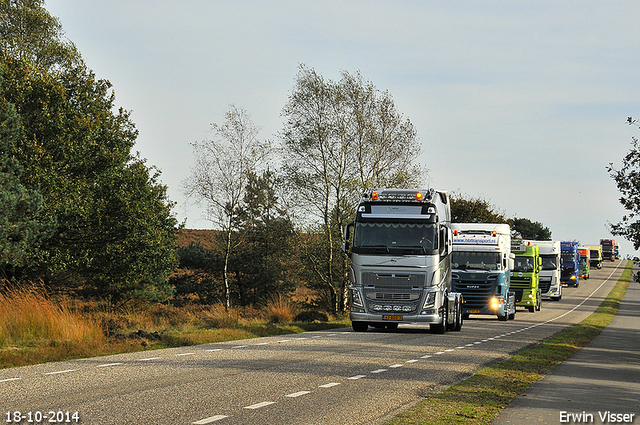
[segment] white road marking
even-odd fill
[[[178,356],[184,356],[197,354],[193,352],[189,352],[187,353],[180,353],[175,355]]]
[[[286,395],[286,397],[293,398],[297,397],[311,393],[311,391],[300,391],[298,392]]]
[[[381,373],[387,371],[387,369],[379,369],[375,370],[369,373],[376,374]]]
[[[288,340],[281,340],[277,342],[279,343],[289,342],[291,340],[286,339]]]
[[[204,350],[208,352],[213,352],[222,351],[222,349],[218,348],[216,349],[212,349]]]
[[[194,425],[204,425],[227,418],[229,416],[221,415],[218,415],[210,417],[191,423]]]
[[[430,358],[433,356],[431,355],[424,355],[426,356],[422,356],[419,358],[428,359],[426,358]]]
[[[402,364],[395,364],[388,367],[392,368],[397,368],[402,367]]]
[[[450,352],[455,351],[455,349],[446,349],[445,352]]]
[[[323,384],[325,385],[320,385],[319,388],[330,388],[341,384],[339,383],[338,383],[332,382],[334,383]]]
[[[419,361],[415,359],[410,360],[406,361],[406,363],[415,363]]]
[[[121,365],[124,363],[111,363],[107,364],[98,365],[95,367],[107,367],[112,366]]]
[[[76,369],[67,369],[69,370],[64,370],[52,372],[44,373],[44,375],[52,375],[65,373],[72,372],[76,371]]]
[[[463,349],[466,347],[464,346],[458,346],[460,347],[456,347],[456,349]]]
[[[249,346],[246,345],[240,345],[231,347],[233,349],[245,348]]]
[[[0,380],[0,382],[6,382],[20,380],[23,378],[10,378],[6,379]]]
[[[253,409],[251,410],[257,409],[273,404],[275,404],[275,402],[262,402],[253,405],[244,407],[244,409]]]
[[[433,353],[436,355],[440,355],[444,354],[444,351],[439,352]]]
[[[256,346],[267,345],[270,343],[266,342],[261,342],[263,343],[259,343],[255,344]]]
[[[148,361],[152,360],[161,359],[161,357],[150,357],[152,358],[147,358],[139,359],[139,361]]]
[[[360,379],[366,377],[366,375],[356,375],[348,378],[347,379],[351,380],[355,380]]]

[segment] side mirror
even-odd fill
[[[353,229],[354,225],[354,222],[350,222],[344,229],[343,240],[342,245],[342,249],[345,254],[350,255],[351,251],[351,242],[350,242]]]

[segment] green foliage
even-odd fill
[[[533,222],[529,219],[525,218],[513,218],[511,222],[512,236],[521,239],[539,240],[543,241],[552,240],[551,237],[552,233],[548,227],[544,227],[542,223],[538,222]]]
[[[631,148],[622,161],[622,166],[618,171],[611,162],[607,168],[611,177],[615,182],[618,189],[621,194],[620,202],[628,212],[623,216],[621,221],[617,223],[609,225],[611,233],[614,235],[621,236],[633,243],[634,249],[637,250],[640,248],[640,222],[637,217],[640,213],[640,143],[636,137],[632,137]],[[628,124],[638,126],[638,121],[629,116]]]
[[[43,279],[49,286],[64,289],[75,286],[86,293],[118,299],[128,298],[163,299],[172,293],[165,280],[177,264],[174,254],[176,220],[171,214],[172,203],[166,198],[166,187],[159,184],[157,171],[144,165],[144,161],[131,155],[137,132],[126,111],[113,112],[114,96],[107,81],[97,80],[83,64],[54,76],[37,70],[30,62],[3,55],[0,69],[3,76],[0,92],[0,114],[7,116],[15,111],[20,136],[7,153],[24,169],[21,179],[22,186],[42,196],[42,207],[38,212],[50,226],[48,237],[30,246],[32,259],[24,270],[24,278]]]
[[[81,61],[81,57],[74,45],[63,37],[62,26],[57,18],[50,15],[44,8],[44,0],[0,0],[0,49],[10,56],[28,61],[32,63],[41,70],[50,71],[58,71],[73,63],[78,65]]]
[[[451,221],[455,223],[507,223],[508,221],[503,212],[498,211],[495,206],[491,204],[488,200],[480,198],[473,198],[457,193],[450,194],[451,206]]]

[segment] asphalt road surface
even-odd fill
[[[358,334],[349,328],[126,354],[0,370],[0,420],[5,423],[159,424],[279,424],[381,424],[413,405],[432,392],[440,390],[471,375],[478,369],[503,360],[521,349],[539,342],[585,318],[597,308],[618,280],[626,261],[605,262],[603,269],[593,270],[589,280],[581,280],[578,288],[564,288],[562,301],[544,301],[540,312],[531,313],[519,307],[514,321],[501,322],[494,316],[473,316],[464,322],[462,330],[441,335],[430,334],[428,326],[401,325],[396,331],[372,329]]]

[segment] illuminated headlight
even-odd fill
[[[436,293],[434,292],[429,292],[426,298],[424,303],[423,308],[426,308],[434,305],[435,303],[436,297]]]
[[[570,278],[571,280],[575,280],[576,278],[575,274],[574,276],[573,274]]]
[[[501,304],[505,303],[503,302],[505,301],[496,297],[493,297],[490,303],[492,308],[495,309],[499,308]]]
[[[352,290],[351,292],[352,307],[364,308],[363,302],[359,292],[357,290]]]
[[[529,294],[528,293],[527,298],[534,298],[534,295],[533,294]]]

